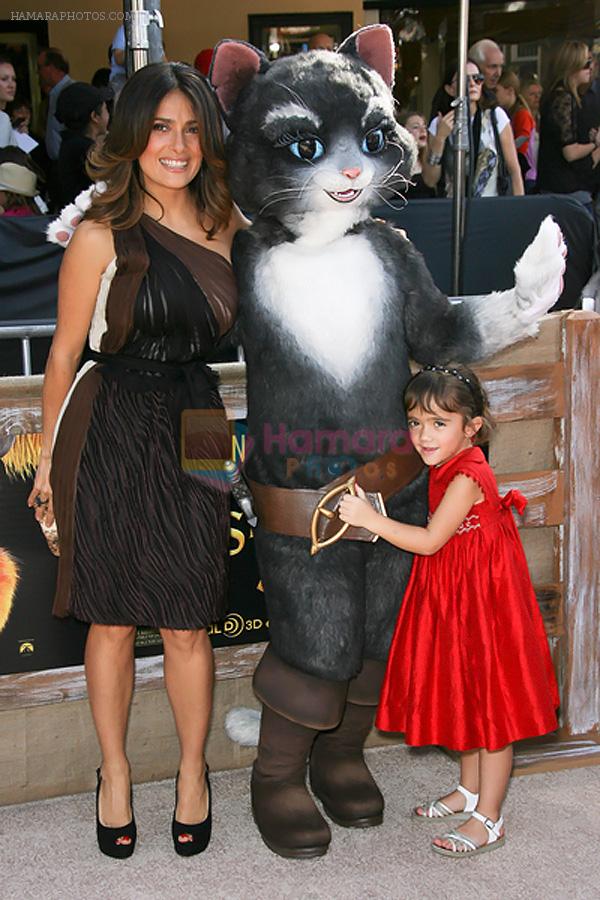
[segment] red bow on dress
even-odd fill
[[[527,505],[528,501],[524,495],[519,490],[511,490],[501,498],[501,506],[505,509],[510,509],[511,506],[515,508],[519,515],[522,515]]]

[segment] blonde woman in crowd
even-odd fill
[[[591,209],[591,194],[600,182],[600,132],[594,129],[583,143],[579,139],[579,130],[581,111],[581,95],[590,84],[593,60],[586,42],[567,41],[560,48],[555,63],[553,81],[541,111],[540,146],[538,165],[538,189],[547,193],[578,193],[582,202]]]

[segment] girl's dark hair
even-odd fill
[[[197,208],[199,222],[207,217],[211,223],[206,235],[210,239],[230,221],[232,202],[228,187],[223,134],[219,107],[207,80],[191,67],[180,63],[163,62],[149,65],[136,72],[125,84],[115,106],[110,129],[103,145],[91,150],[86,170],[93,181],[105,181],[109,187],[101,194],[95,194],[86,218],[106,224],[116,230],[128,229],[138,223],[144,210],[144,198],[148,193],[144,187],[138,159],[147,146],[159,104],[169,92],[180,90],[190,102],[200,125],[200,141],[203,159],[199,172],[188,186]]]
[[[461,365],[447,364],[449,366],[425,368],[414,376],[409,382],[404,393],[405,409],[409,412],[417,407],[432,415],[434,405],[447,412],[460,413],[463,417],[465,424],[477,417],[481,417],[483,421],[482,426],[473,438],[474,443],[481,444],[486,443],[494,426],[494,422],[490,413],[488,397],[477,377],[469,368]]]

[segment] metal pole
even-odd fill
[[[127,49],[126,56],[127,73],[128,77],[148,64],[162,60],[163,55],[162,38],[163,20],[160,9],[160,0],[124,0],[125,28]]]
[[[32,373],[30,340],[27,336],[21,339],[22,357],[23,375],[31,375]]]
[[[468,44],[469,0],[460,0],[457,87],[457,97],[453,104],[455,108],[455,119],[453,131],[454,153],[453,217],[452,289],[455,296],[462,294],[462,252],[464,239],[465,215],[466,154],[469,148],[469,101],[466,76],[466,68]]]

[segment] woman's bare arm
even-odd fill
[[[501,147],[509,174],[511,179],[512,191],[513,196],[524,196],[524,185],[513,134],[510,124],[506,126],[499,135]]]
[[[40,464],[28,503],[30,507],[38,493],[50,497],[49,473],[52,442],[59,411],[72,384],[90,327],[102,273],[114,256],[114,248],[110,229],[97,223],[85,222],[77,227],[64,255],[59,274],[59,288],[57,326],[46,365],[42,396],[42,447]],[[50,525],[54,515],[49,508],[45,521]]]

